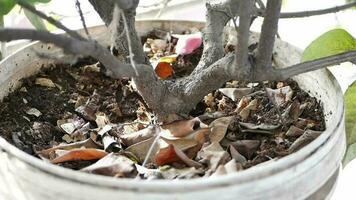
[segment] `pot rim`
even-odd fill
[[[186,191],[188,187],[190,191],[205,190],[219,187],[223,187],[235,184],[243,184],[257,180],[261,180],[270,176],[280,173],[289,168],[295,167],[311,156],[317,153],[319,148],[327,142],[335,131],[339,128],[345,113],[340,111],[336,117],[337,123],[327,128],[320,136],[298,151],[284,157],[278,159],[274,162],[270,161],[261,164],[239,172],[215,177],[206,178],[184,179],[176,181],[168,180],[155,180],[147,181],[124,178],[115,178],[81,172],[54,165],[39,159],[22,151],[13,145],[7,142],[4,138],[0,137],[0,149],[8,154],[17,158],[39,170],[49,175],[64,179],[69,181],[73,181],[81,184],[92,185],[96,187],[100,187],[125,190],[130,191],[140,191],[161,192],[168,193],[174,191]],[[2,61],[0,62],[0,66],[5,61],[20,54],[25,49],[41,42],[33,42],[19,49]],[[201,22],[182,20],[139,20],[136,22],[178,22],[201,23]],[[336,82],[335,86],[338,92],[342,95],[341,88],[332,74],[327,70],[330,76],[331,81]],[[344,105],[342,101],[338,106],[340,110],[344,111]],[[99,28],[105,25],[97,25],[89,28]]]

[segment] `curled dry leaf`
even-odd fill
[[[72,149],[67,152],[64,154],[52,160],[51,161],[52,164],[56,164],[65,162],[69,161],[73,161],[84,160],[84,161],[91,160],[98,160],[102,158],[108,154],[108,153],[102,150],[90,148],[86,149],[85,148],[83,149]]]
[[[246,158],[237,151],[233,145],[230,145],[229,148],[230,154],[233,159],[237,162],[243,164],[245,164],[247,160]]]
[[[200,32],[196,32],[198,33],[183,35],[176,35],[178,34],[172,35],[175,37],[179,39],[175,48],[175,52],[179,55],[187,55],[193,53],[194,50],[198,48],[202,45],[202,35]]]
[[[31,108],[25,111],[27,113],[25,114],[36,116],[34,117],[39,117],[43,114],[37,109],[35,108]]]
[[[215,102],[215,98],[212,93],[210,93],[204,97],[204,103],[210,108],[214,108],[216,104]]]
[[[84,119],[88,120],[89,121],[95,121],[96,119],[96,115],[95,115],[97,108],[94,106],[90,106],[91,104],[87,105],[83,105],[76,108],[75,111],[82,115]]]
[[[227,117],[222,117],[213,121],[209,126],[211,130],[210,139],[211,142],[219,142],[224,138],[231,121],[234,118],[231,116]]]
[[[53,83],[53,81],[47,78],[38,78],[35,80],[35,84],[38,85],[45,87],[54,88],[57,86]]]
[[[301,112],[301,107],[299,102],[297,101],[293,101],[293,103],[288,106],[282,114],[282,117],[288,121],[294,122],[297,121],[299,116],[300,116]]]
[[[211,135],[210,130],[209,128],[200,128],[200,129],[193,131],[190,133],[189,133],[183,137],[177,137],[172,134],[169,130],[165,129],[161,130],[160,135],[160,137],[164,139],[169,141],[186,140],[193,140],[197,142],[202,144],[203,143],[206,141],[207,136]]]
[[[288,130],[286,133],[286,136],[291,137],[297,137],[301,136],[304,132],[305,131],[297,127],[292,125]]]
[[[307,129],[314,128],[317,124],[317,122],[313,120],[309,119],[307,119],[299,118],[295,124],[295,126],[301,129]]]
[[[248,105],[251,100],[251,97],[247,97],[246,96],[242,97],[237,106],[236,111],[238,113],[240,113],[242,109],[243,109]]]
[[[103,175],[108,176],[120,177],[131,178],[135,177],[137,173],[135,165],[135,163],[131,160],[125,156],[118,154],[110,153],[93,164],[81,170],[82,171],[90,173]]]
[[[137,131],[137,132],[125,134],[120,136],[120,138],[123,144],[127,145],[125,146],[130,146],[151,138],[159,133],[159,128],[154,126],[148,126],[147,128]]]
[[[255,154],[260,145],[260,141],[258,140],[238,140],[240,141],[232,142],[231,144],[238,152],[242,154],[245,158],[250,159],[252,158],[253,154]]]
[[[80,139],[85,137],[86,133],[87,135],[90,129],[90,122],[87,122],[87,123],[83,125],[83,126],[76,130],[71,134],[72,138],[74,138],[76,140]]]
[[[100,71],[99,63],[97,63],[93,64],[84,66],[83,71],[86,72],[95,72],[99,73]]]
[[[56,150],[67,150],[83,148],[98,148],[98,145],[90,138],[83,141],[73,143],[69,144],[61,144],[57,146],[47,149],[35,152],[40,156],[41,157],[49,158],[52,153]]]
[[[243,127],[244,127],[248,129],[257,130],[255,129],[268,130],[274,130],[280,127],[280,124],[277,125],[269,124],[262,123],[257,125],[258,124],[249,123],[239,122],[239,124]]]
[[[246,95],[250,94],[253,90],[252,88],[220,88],[219,91],[234,101],[236,101]]]
[[[183,137],[196,130],[200,128],[207,128],[208,126],[201,122],[199,118],[198,117],[188,120],[177,121],[169,124],[165,125],[162,126],[162,129],[165,129],[170,132],[173,136],[178,137]]]
[[[148,160],[152,162],[153,160],[154,155],[160,148],[160,146],[158,142],[152,147],[152,153],[149,155],[147,155],[150,148],[153,144],[155,140],[155,137],[152,137],[148,139],[137,143],[132,145],[125,149],[127,151],[135,155],[140,162],[142,162],[145,160],[146,156],[148,156]]]
[[[95,121],[98,127],[101,128],[110,123],[110,121],[106,114],[104,113],[98,112],[100,113],[97,113],[95,114],[96,118],[95,116]]]
[[[301,136],[296,140],[293,143],[290,147],[289,150],[290,153],[295,152],[308,144],[320,135],[323,132],[319,131],[307,130],[307,132],[306,130],[302,136]]]
[[[57,120],[57,125],[64,133],[71,134],[77,129],[82,127],[84,125],[85,121],[80,118],[75,118],[73,119]]]
[[[274,89],[266,88],[266,90],[268,94],[269,98],[270,96],[274,102],[278,106],[282,105],[283,104],[288,101],[292,101],[291,100],[293,96],[293,91],[290,86],[286,86],[278,89]]]
[[[257,99],[255,99],[251,101],[248,104],[248,105],[241,109],[241,112],[240,110],[239,115],[244,122],[249,116],[251,111],[256,110],[257,110],[259,103]],[[238,107],[237,109],[239,110],[240,108]]]
[[[172,76],[174,72],[174,71],[170,63],[164,62],[158,62],[154,70],[158,77],[160,77],[162,79],[166,79]]]
[[[202,163],[207,164],[208,168],[213,171],[215,171],[218,166],[218,165],[227,163],[230,159],[230,158],[229,154],[225,151],[224,150],[218,142],[214,142],[209,145],[202,148],[200,152],[199,150],[197,157],[200,161],[198,162]]]
[[[182,162],[186,164],[187,166],[192,167],[199,167],[203,166],[199,163],[187,157],[182,151],[171,144],[169,144],[168,147],[160,149],[155,156],[155,162],[157,166],[163,166],[161,165],[171,164],[175,162]]]

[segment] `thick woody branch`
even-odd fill
[[[236,55],[236,66],[232,67],[231,71],[234,75],[236,72],[234,71],[239,70],[242,77],[235,77],[239,80],[243,77],[249,76],[251,72],[251,65],[250,65],[248,60],[249,54],[248,44],[249,36],[249,32],[252,14],[252,10],[254,3],[254,1],[253,1],[247,0],[249,1],[241,1],[241,4],[239,10],[239,31],[238,38],[237,47],[235,51]]]
[[[109,51],[97,43],[92,41],[80,40],[60,35],[56,35],[48,32],[32,30],[33,29],[0,29],[0,41],[8,41],[24,39],[40,41],[47,43],[52,43],[70,53],[86,56],[91,56],[99,60],[106,68],[112,72],[113,77],[119,78],[124,77],[134,77],[135,73],[132,67],[129,65],[121,63],[113,56],[111,55]]]
[[[206,24],[203,36],[204,50],[200,61],[197,66],[193,72],[193,74],[199,73],[203,69],[208,67],[218,60],[223,57],[224,53],[223,44],[223,34],[224,28],[226,24],[232,17],[236,15],[239,7],[239,0],[226,0],[225,2],[212,4],[208,3],[206,5],[207,10],[206,17]]]
[[[271,69],[272,55],[274,45],[275,37],[277,32],[278,26],[278,22],[281,6],[281,0],[268,0],[266,10],[266,16],[264,19],[261,31],[261,33],[258,46],[258,50],[256,58],[256,70],[254,70],[253,75],[264,73],[269,70]]]
[[[294,12],[288,12],[280,13],[280,18],[298,18],[314,16],[332,13],[338,12],[343,10],[351,8],[356,6],[356,2],[351,2],[353,3],[350,3],[343,5],[330,8],[323,9],[317,10],[308,11]],[[266,16],[265,15],[264,11],[260,9],[258,12],[258,15],[262,17]]]
[[[37,9],[26,1],[24,0],[16,0],[19,5],[24,8],[43,19],[44,19],[53,25],[62,30],[72,37],[80,40],[84,40],[84,38],[76,32],[71,30],[65,26],[60,22],[51,17],[48,16],[42,12],[37,10]]]

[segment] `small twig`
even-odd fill
[[[128,28],[127,21],[125,14],[123,10],[121,10],[121,16],[123,20],[124,26],[125,31],[128,44],[129,52],[129,56],[130,62],[134,70],[135,70],[136,76],[139,76],[139,73],[138,73],[136,65],[134,59],[134,54],[132,48],[131,40],[130,35]]]
[[[75,5],[79,14],[83,27],[88,38],[91,39],[91,37],[87,28],[85,20],[81,7],[80,1],[78,0],[76,0],[76,1]]]
[[[308,11],[294,12],[285,12],[280,14],[280,18],[297,18],[308,17],[326,14],[339,12],[340,11],[351,8],[356,6],[356,2],[352,2],[341,6],[337,6],[335,7],[317,10]],[[264,17],[266,14],[262,11],[264,10],[259,10],[258,15],[262,17]]]
[[[158,133],[155,137],[153,142],[150,147],[142,164],[142,166],[145,166],[149,160],[150,157],[153,152],[154,149],[160,138],[160,136],[161,136],[159,131],[157,131]],[[159,127],[156,125],[154,125],[156,130],[159,130]]]
[[[48,16],[42,12],[37,10],[37,9],[30,4],[24,0],[16,0],[19,5],[24,8],[28,10],[34,14],[47,21],[58,28],[64,31],[69,35],[74,38],[81,40],[85,40],[81,35],[76,32],[71,30],[65,26],[60,22],[51,17]]]

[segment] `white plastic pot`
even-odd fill
[[[277,160],[268,162],[234,174],[218,177],[188,180],[159,180],[149,181],[126,179],[119,179],[83,173],[63,168],[44,162],[21,151],[0,137],[0,191],[6,200],[46,200],[55,199],[78,200],[120,199],[127,200],[165,200],[169,199],[180,200],[190,200],[217,199],[222,200],[237,199],[241,200],[268,199],[278,200],[297,199],[324,199],[329,197],[334,187],[341,161],[346,147],[345,140],[343,96],[339,85],[329,71],[323,69],[298,76],[294,78],[299,83],[301,87],[320,100],[324,107],[327,129],[322,135],[305,147],[295,153]],[[41,59],[37,56],[39,51],[55,55],[61,55],[61,51],[52,45],[37,43],[33,43],[18,51],[0,63],[0,100],[19,85],[20,79],[37,73],[43,67],[55,61]],[[141,21],[137,23],[138,33],[144,34],[153,29],[172,30],[178,33],[192,27],[204,27],[202,23],[182,21]],[[297,49],[286,43],[278,40],[275,49],[275,57],[279,65],[286,66],[299,62],[300,53]],[[103,43],[108,45],[108,35],[105,27],[101,26],[89,29],[93,36]],[[258,37],[255,33],[253,37]]]

